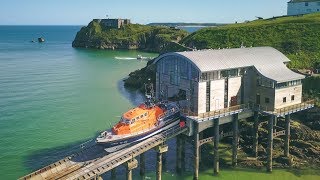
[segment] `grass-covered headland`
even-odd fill
[[[289,65],[290,68],[308,68],[316,66],[320,61],[320,13],[298,16],[273,18],[261,20],[256,20],[251,22],[227,25],[214,28],[204,28],[190,35],[182,40],[181,42],[191,47],[195,46],[199,49],[204,49],[211,48],[215,49],[222,48],[238,48],[242,44],[247,47],[270,46],[275,48],[288,56],[291,61]]]
[[[203,49],[234,48],[238,48],[243,45],[247,47],[270,46],[276,48],[287,56],[291,61],[289,64],[289,68],[296,69],[305,69],[320,68],[320,13],[318,13],[300,16],[280,17],[253,21],[245,23],[232,24],[218,27],[205,28],[193,33],[182,39],[179,43],[191,47],[195,47],[198,49]],[[129,87],[139,88],[144,83],[143,78],[146,75],[153,79],[152,72],[153,68],[150,66],[147,67],[130,74],[128,79],[125,81],[125,85]],[[317,85],[320,81],[320,77],[314,77],[305,79],[304,93],[306,96],[320,99],[320,91]]]
[[[74,41],[72,42],[73,47],[92,48],[99,49],[136,49],[145,51],[158,52],[162,52],[170,43],[179,41],[189,34],[185,31],[162,26],[148,26],[144,25],[134,24],[125,25],[118,29],[106,27],[102,24],[97,21],[92,20],[87,26],[82,28],[77,34]]]

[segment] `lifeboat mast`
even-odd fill
[[[151,108],[155,106],[154,90],[153,85],[152,83],[147,83],[149,84],[145,84],[145,91],[146,101],[145,103],[148,108]],[[149,79],[148,79],[149,81],[151,80]]]

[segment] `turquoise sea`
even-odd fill
[[[118,121],[120,114],[143,100],[142,96],[137,92],[124,89],[122,81],[130,72],[145,66],[146,62],[133,60],[139,54],[149,57],[154,57],[158,54],[145,53],[136,51],[105,51],[81,49],[75,49],[70,46],[80,26],[0,26],[0,179],[15,179],[41,167],[49,164],[79,149],[81,143],[85,142],[95,137],[99,131],[103,130]],[[320,176],[310,175],[297,175],[285,170],[277,170],[272,175],[264,173],[264,171],[241,170],[223,170],[219,179],[318,179]],[[184,176],[178,176],[174,173],[175,163],[175,139],[169,141],[170,147],[164,167],[163,179],[192,179],[192,145],[186,145],[186,172]],[[149,151],[147,157],[147,179],[155,179],[155,152]],[[212,179],[210,167],[202,169],[200,175],[200,179]],[[29,42],[41,36],[45,38],[46,42],[41,44]],[[123,174],[124,167],[118,169],[120,179],[124,178]],[[134,179],[139,179],[137,168],[134,172]],[[110,177],[106,174],[106,178]]]
[[[57,157],[67,154],[71,147],[92,138],[100,131],[117,121],[122,112],[133,106],[135,102],[141,101],[141,95],[135,92],[128,93],[123,87],[122,80],[131,72],[145,66],[146,62],[129,59],[135,57],[139,54],[150,57],[154,57],[158,55],[133,51],[102,51],[71,48],[71,43],[81,26],[0,26],[0,171],[1,179],[15,179],[50,162]],[[46,39],[46,43],[33,43],[29,41],[41,36]]]

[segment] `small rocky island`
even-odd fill
[[[129,19],[95,19],[89,23],[88,26],[82,28],[77,34],[72,44],[73,47],[89,48],[100,49],[119,49],[136,50],[140,50],[152,52],[165,52],[169,49],[184,50],[183,47],[179,47],[176,43],[188,35],[188,32],[179,29],[175,29],[163,26],[151,26],[136,24],[132,24]]]

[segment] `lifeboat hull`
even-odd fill
[[[108,141],[100,141],[97,139],[96,143],[103,146],[107,152],[111,153],[122,149],[130,145],[132,145],[142,141],[150,137],[160,133],[166,130],[176,126],[179,125],[180,121],[180,113],[176,113],[162,122],[160,122],[160,125],[154,128],[150,129],[151,130],[137,135],[129,136],[125,136],[124,138],[120,138],[116,140],[112,141],[111,139]]]

